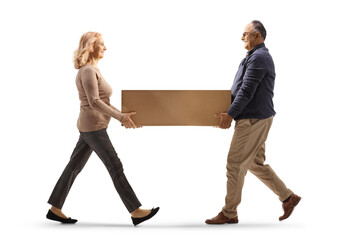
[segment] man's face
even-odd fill
[[[244,41],[244,48],[248,50],[249,51],[255,47],[256,45],[256,33],[254,33],[254,29],[252,23],[250,23],[245,27],[244,32],[242,37],[242,41]]]

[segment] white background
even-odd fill
[[[158,0],[108,1],[0,1],[1,126],[0,187],[1,239],[35,238],[40,239],[143,239],[210,239],[227,238],[250,239],[279,239],[330,238],[359,239],[358,227],[359,207],[359,112],[359,16],[355,1],[220,1],[202,0],[162,1]],[[65,166],[78,139],[76,124],[79,108],[72,57],[82,34],[88,31],[100,31],[108,49],[99,64],[100,71],[113,88],[112,104],[121,108],[121,89],[217,90],[230,89],[239,63],[246,54],[241,37],[245,25],[254,19],[262,20],[268,32],[266,43],[275,62],[277,75],[274,102],[277,113],[267,143],[267,161],[290,188],[303,198],[291,217],[282,223],[277,218],[283,213],[278,198],[250,173],[246,177],[242,203],[239,207],[239,225],[209,226],[204,224],[205,219],[215,216],[223,207],[226,190],[226,158],[234,127],[228,130],[206,127],[146,127],[134,130],[126,130],[113,118],[107,131],[124,165],[126,175],[145,208],[160,206],[160,211],[154,218],[136,228],[132,226],[130,216],[117,194],[103,164],[94,153],[76,180],[63,208],[64,213],[80,221],[74,225],[62,225],[45,219],[49,206],[46,202],[56,182]]]

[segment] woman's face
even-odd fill
[[[94,50],[94,54],[96,59],[100,59],[104,57],[104,52],[106,49],[105,44],[104,46],[104,42],[102,38],[103,37],[100,37],[96,44],[94,45],[96,45]]]

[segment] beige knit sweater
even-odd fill
[[[77,126],[80,132],[87,132],[96,131],[108,127],[109,122],[112,117],[121,121],[124,115],[120,111],[110,104],[110,97],[112,93],[111,87],[105,80],[98,69],[90,65],[85,65],[79,69],[76,79],[76,85],[79,93],[80,105],[80,112],[77,124]]]

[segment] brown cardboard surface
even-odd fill
[[[122,106],[121,111],[125,113],[131,112],[135,112],[137,114],[131,117],[136,125],[147,126],[217,126],[219,123],[219,118],[213,117],[217,113],[222,113],[227,111],[231,103],[231,94],[230,90],[122,90]]]

